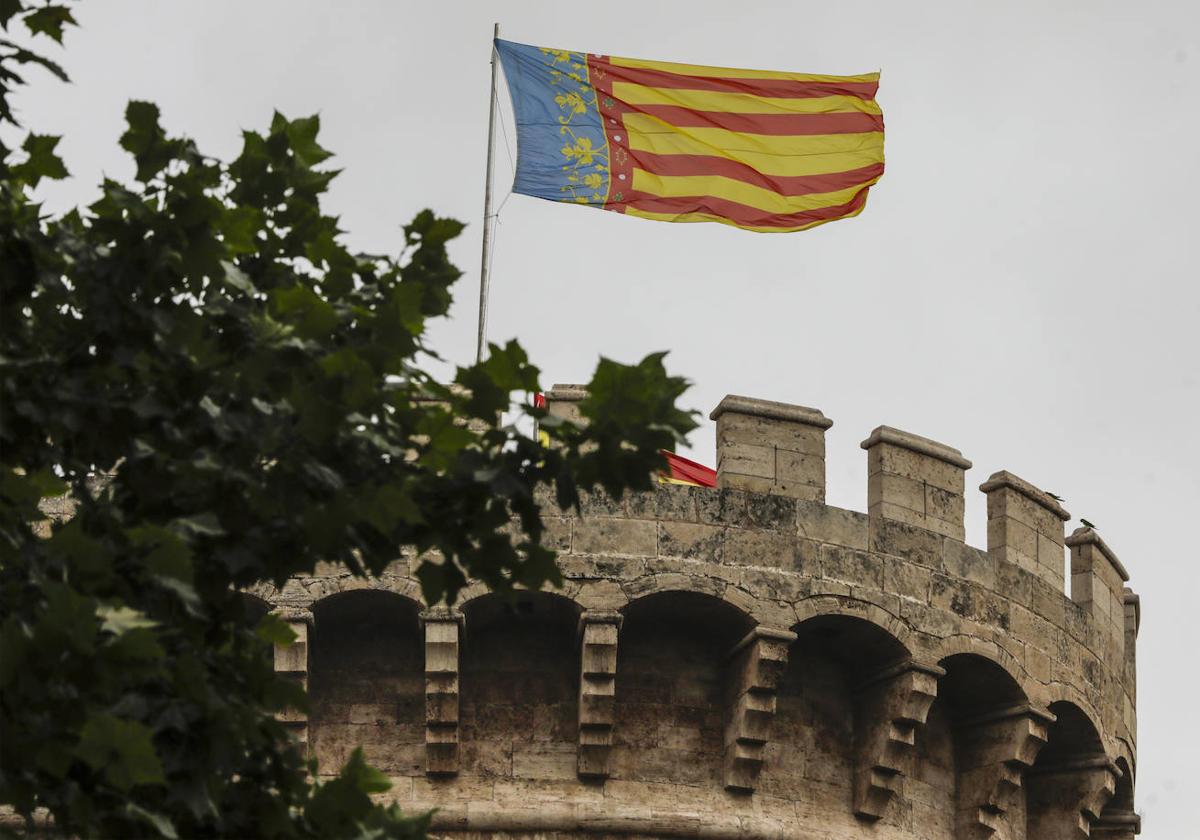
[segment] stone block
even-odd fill
[[[705,524],[745,526],[747,522],[747,502],[748,494],[739,489],[716,489],[701,493],[695,497],[698,521]]]
[[[868,508],[874,508],[882,503],[910,510],[923,519],[926,512],[925,482],[900,475],[885,473],[876,473],[874,479],[868,483]]]
[[[954,539],[945,539],[943,546],[943,566],[948,574],[976,583],[993,590],[997,589],[997,573],[994,559],[986,552]]]
[[[653,508],[643,514],[639,513],[639,518],[653,518],[659,521],[682,521],[693,522],[697,521],[697,497],[702,494],[709,494],[715,492],[709,488],[705,488],[671,484],[658,484],[652,492],[637,495],[639,499],[649,496],[653,497]],[[631,513],[636,506],[632,495],[629,501]]]
[[[958,450],[926,438],[886,426],[879,426],[861,445],[868,453],[868,510],[872,519],[893,520],[960,540],[964,537],[964,472],[972,465]]]
[[[574,770],[581,778],[604,779],[610,774],[609,762],[614,730],[618,640],[623,617],[618,612],[590,610],[581,615],[579,626],[581,641],[578,713],[578,740],[573,763]],[[514,773],[517,759],[514,753]]]
[[[904,558],[912,562],[935,569],[942,569],[943,542],[944,536],[923,528],[884,517],[873,517],[870,522],[870,547],[872,551]]]
[[[998,560],[1019,565],[1061,590],[1064,588],[1063,525],[1071,516],[1052,496],[1010,472],[1000,471],[991,476],[979,489],[988,495],[988,549]]]
[[[800,537],[818,541],[830,543],[864,551],[869,549],[869,517],[861,513],[814,502],[797,501],[797,527]]]
[[[780,449],[776,449],[775,478],[781,488],[796,487],[797,491],[789,495],[799,495],[799,485],[807,485],[813,488],[818,497],[823,498],[825,483],[825,461],[824,457]]]
[[[742,444],[765,446],[825,458],[824,431],[830,426],[805,422],[821,414],[811,409],[793,413],[788,410],[802,407],[757,400],[737,402],[738,398],[727,397],[722,404],[727,406],[724,419],[718,429],[718,447]],[[762,412],[773,411],[772,407],[779,409],[780,416],[768,416]]]
[[[725,527],[688,522],[659,522],[658,527],[658,556],[681,557],[715,563],[720,563],[724,559]]]
[[[796,638],[796,633],[786,630],[758,627],[740,641],[729,655],[729,670],[726,694],[729,703],[725,726],[724,784],[727,790],[752,793],[763,764],[766,745],[770,738],[771,724],[776,711],[776,693],[787,664],[788,648]]]
[[[965,500],[962,494],[954,493],[926,483],[925,488],[925,513],[929,517],[941,520],[948,524],[962,522],[965,512]]]
[[[922,603],[927,603],[929,599],[930,587],[933,573],[928,568],[907,562],[899,558],[884,558],[884,591],[902,598],[913,600]]]
[[[879,429],[881,441],[889,437],[891,445],[864,447],[868,453],[868,474],[882,473],[902,476],[961,495],[965,488],[964,469],[953,462],[937,457],[930,457],[931,453],[940,453],[945,449],[951,453],[958,452],[934,441],[887,427],[882,425]],[[919,450],[902,444],[924,447]]]
[[[512,774],[514,778],[565,780],[574,779],[577,768],[577,751],[574,745],[539,742],[514,746],[512,754]]]
[[[657,555],[657,526],[653,521],[618,518],[583,518],[575,521],[572,540],[572,551],[577,554],[651,556]]]
[[[854,814],[861,819],[873,822],[881,819],[903,788],[904,777],[911,772],[917,733],[923,726],[937,693],[938,679],[946,673],[942,668],[909,660],[888,668],[865,681],[857,690],[855,700],[855,765],[852,791]]]
[[[557,552],[563,553],[571,551],[571,529],[573,518],[553,516],[543,516],[544,530],[542,540],[542,545]]]
[[[1089,528],[1079,528],[1065,541],[1071,552],[1071,599],[1092,615],[1103,627],[1112,623],[1124,628],[1124,584],[1128,579],[1128,574],[1114,553],[1094,530]]]
[[[274,649],[274,669],[276,673],[297,684],[303,689],[307,689],[309,665],[309,631],[313,623],[312,613],[304,609],[299,610],[281,610],[276,612],[285,620],[295,636],[294,640],[289,644],[275,644]],[[300,744],[307,744],[309,737],[308,714],[300,709],[285,709],[276,716]]]
[[[881,559],[866,552],[861,552],[833,545],[821,545],[820,554],[821,573],[826,579],[846,582],[855,585],[864,586],[878,590],[884,590],[884,565]]]
[[[760,493],[749,493],[746,498],[747,524],[753,527],[793,533],[795,527],[797,506],[801,502],[792,497]]]
[[[725,473],[740,476],[773,479],[776,473],[776,449],[772,446],[737,443],[721,448],[718,452],[717,464],[718,474]],[[732,486],[742,487],[739,483]]]
[[[727,395],[709,416],[716,422],[718,487],[732,487],[814,501],[823,501],[825,490],[825,459],[824,432],[833,424],[820,412],[811,408],[743,397]]]
[[[445,607],[423,611],[420,616],[423,630],[425,661],[425,726],[426,772],[431,775],[455,775],[459,769],[459,655],[462,615]]]
[[[555,384],[546,394],[547,412],[550,416],[561,418],[580,425],[584,422],[579,409],[579,402],[587,397],[587,390],[583,385],[575,384]]]
[[[724,562],[732,565],[755,566],[786,569],[794,567],[797,548],[795,538],[781,532],[739,528],[728,528],[725,533]]]

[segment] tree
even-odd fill
[[[491,347],[486,362],[457,370],[453,387],[428,374],[427,321],[447,314],[458,273],[444,247],[464,226],[425,210],[404,228],[405,250],[395,257],[351,253],[319,201],[335,173],[318,141],[319,119],[274,117],[265,132],[245,132],[241,155],[229,164],[203,155],[190,140],[164,132],[155,105],[131,101],[121,144],[136,160],[136,184],[105,181],[96,203],[50,219],[32,196],[39,180],[67,175],[51,137],[29,133],[20,150],[0,149],[0,800],[24,816],[46,807],[59,829],[82,836],[399,837],[422,834],[425,822],[370,803],[388,782],[356,753],[336,779],[321,784],[273,714],[305,703],[301,692],[272,673],[269,646],[290,636],[278,618],[248,624],[238,589],[311,571],[318,560],[341,562],[358,575],[379,574],[405,545],[426,553],[418,575],[427,601],[451,600],[470,577],[500,592],[560,583],[553,552],[543,546],[539,486],[552,485],[559,506],[577,505],[581,489],[646,489],[665,449],[695,425],[674,403],[687,384],[665,372],[661,353],[629,366],[601,359],[581,407],[587,426],[562,423],[528,407],[554,441],[548,448],[500,419],[521,392],[539,391],[538,371],[516,342]],[[0,23],[59,41],[73,20],[67,7],[0,0]],[[0,120],[17,125],[8,98],[24,65],[58,66],[5,38],[0,40]],[[78,506],[72,518],[46,526],[38,501],[64,493]]]

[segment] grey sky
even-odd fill
[[[696,382],[686,401],[706,414],[726,392],[816,406],[836,422],[828,434],[830,503],[865,510],[865,455],[857,444],[882,422],[956,445],[974,462],[971,485],[1004,467],[1065,497],[1067,509],[1094,522],[1128,568],[1145,607],[1139,653],[1139,805],[1150,840],[1189,836],[1195,829],[1189,764],[1200,751],[1196,550],[1187,537],[1200,500],[1200,301],[1196,198],[1200,182],[1200,5],[1193,2],[722,2],[654,3],[144,2],[83,3],[63,61],[76,82],[68,88],[41,76],[17,101],[29,128],[66,135],[61,148],[75,179],[43,190],[54,210],[94,198],[101,173],[128,179],[133,168],[116,144],[127,98],[156,100],[170,130],[191,134],[209,154],[235,155],[241,128],[265,128],[274,107],[293,117],[320,111],[325,142],[344,169],[329,198],[355,246],[379,252],[399,247],[399,226],[425,205],[472,223],[452,252],[465,272],[452,321],[437,328],[435,345],[452,361],[467,362],[473,355],[492,21],[499,19],[504,38],[546,46],[697,63],[829,73],[883,72],[879,99],[887,122],[887,171],[862,216],[802,233],[763,235],[712,225],[669,225],[514,196],[504,206],[498,233],[489,334],[496,341],[518,336],[551,382],[587,379],[599,353],[630,362],[653,350],[670,349],[669,366]],[[968,492],[968,540],[985,543],[983,494]],[[712,427],[707,423],[693,438],[693,458],[713,462]],[[497,195],[503,199],[512,175],[504,143],[497,151]]]

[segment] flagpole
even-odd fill
[[[486,341],[486,330],[489,271],[489,249],[491,237],[492,189],[494,158],[494,136],[497,93],[497,72],[496,51],[494,41],[491,56],[491,80],[485,184],[479,309],[476,363],[482,363]],[[499,39],[499,24],[495,22],[493,39]]]

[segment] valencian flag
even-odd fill
[[[543,48],[496,40],[517,121],[518,159],[514,191],[545,199],[589,205],[649,219],[679,222],[714,221],[758,231],[795,231],[859,214],[865,206],[868,190],[884,174],[883,116],[875,100],[879,75],[837,76],[721,68],[622,58]]]

